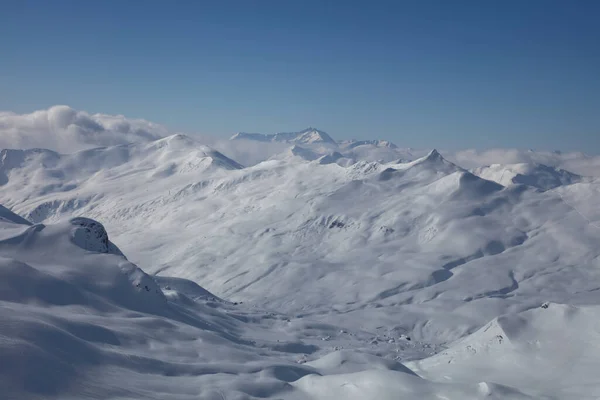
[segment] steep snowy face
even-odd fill
[[[0,222],[11,222],[17,224],[31,225],[31,223],[25,219],[13,213],[8,209],[0,204]]]
[[[73,243],[82,248],[89,251],[101,253],[109,253],[123,256],[120,250],[113,244],[109,241],[107,232],[102,224],[90,219],[82,217],[77,217],[68,221],[74,227],[71,231],[71,239]]]
[[[433,149],[426,155],[413,161],[402,163],[394,163],[390,168],[400,172],[400,171],[404,171],[412,173],[422,173],[426,174],[429,173],[438,178],[459,171],[464,171],[462,168],[448,161],[435,149]]]

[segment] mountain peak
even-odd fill
[[[439,164],[444,163],[442,164],[454,165],[448,161],[435,149],[432,149],[427,155],[417,159],[408,164],[414,165],[427,164]]]
[[[437,161],[444,160],[442,156],[437,150],[438,149],[434,149],[429,152],[429,153],[424,159],[432,161]]]
[[[240,132],[232,136],[229,140],[239,140],[241,139],[265,142],[278,142],[298,144],[331,144],[336,145],[336,142],[325,132],[315,128],[311,127],[295,132],[282,132],[274,134],[246,133]]]
[[[408,163],[404,164],[396,164],[403,167],[401,168],[404,169],[416,167],[434,170],[441,172],[447,173],[447,174],[459,171],[463,171],[462,168],[445,159],[435,148],[425,156]]]

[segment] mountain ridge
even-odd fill
[[[230,138],[230,140],[252,140],[264,142],[280,142],[302,144],[323,144],[338,145],[326,132],[310,127],[309,128],[296,132],[283,132],[272,134],[248,133],[241,132],[237,133]]]

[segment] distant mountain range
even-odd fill
[[[600,208],[600,180],[562,166],[571,165],[585,171],[598,171],[600,159],[579,154],[496,150],[451,152],[400,148],[384,140],[338,141],[316,128],[272,135],[238,134],[230,140],[213,141],[218,152],[197,137],[164,134],[147,121],[128,122],[124,117],[90,115],[61,106],[32,117],[0,114],[0,361],[1,398],[181,398],[390,399],[579,399],[600,397],[598,333],[600,329]],[[260,153],[253,164],[239,158],[242,151]],[[59,148],[48,138],[64,140]]]
[[[262,142],[280,142],[284,143],[309,145],[322,144],[330,145],[344,149],[349,150],[359,146],[368,145],[378,147],[385,147],[394,149],[398,147],[394,143],[384,140],[344,140],[336,141],[326,132],[310,127],[296,132],[285,132],[273,134],[249,133],[240,132],[232,136],[229,140],[250,140]]]
[[[240,132],[231,137],[231,140],[238,140],[242,139],[259,141],[264,142],[279,142],[299,144],[326,144],[337,145],[336,141],[325,132],[310,127],[304,130],[296,132],[285,132],[273,134],[247,133]]]

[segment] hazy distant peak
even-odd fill
[[[239,140],[241,139],[265,142],[280,142],[302,144],[321,144],[325,143],[337,145],[337,144],[326,132],[311,127],[297,132],[282,132],[274,134],[247,133],[241,132],[234,135],[229,140]]]
[[[338,144],[344,148],[349,150],[359,146],[369,145],[382,148],[386,148],[395,149],[399,147],[395,144],[386,140],[353,140],[346,141],[339,141]]]
[[[534,187],[543,190],[547,190],[562,186],[580,182],[582,177],[566,170],[538,163],[517,163],[513,164],[494,164],[484,167],[476,168],[472,171],[483,178],[494,181],[506,186],[514,184],[521,184]]]

